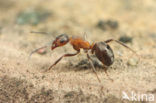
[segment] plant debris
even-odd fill
[[[23,25],[27,24],[36,25],[43,21],[47,19],[48,15],[49,17],[51,13],[45,10],[33,9],[27,9],[29,10],[22,11],[19,13],[16,19],[17,24],[22,25]]]

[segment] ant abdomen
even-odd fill
[[[95,53],[96,56],[104,65],[108,66],[112,65],[114,61],[114,55],[113,51],[109,45],[107,43],[103,42],[99,42],[95,43],[95,44],[92,49],[92,53],[96,52]]]

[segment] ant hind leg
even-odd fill
[[[114,41],[119,44],[123,46],[131,51],[136,54],[136,51],[135,51],[123,43],[117,40],[113,39],[110,39],[105,41],[107,43]]]
[[[108,67],[104,65],[104,71],[107,77],[113,82],[113,79],[111,79],[107,71]]]

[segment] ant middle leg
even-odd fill
[[[68,57],[77,55],[77,54],[81,52],[79,51],[75,52],[77,53],[71,54],[65,54],[59,58],[59,59],[54,62],[55,63],[51,65],[48,70],[49,70],[54,66],[64,57]]]
[[[106,75],[108,78],[109,79],[113,82],[113,81],[112,77],[111,79],[107,71],[108,67],[104,65],[104,71]]]
[[[93,64],[92,60],[87,52],[87,57],[92,67],[93,71],[95,74],[99,82],[101,83],[101,81],[97,74],[97,73]]]

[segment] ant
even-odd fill
[[[74,50],[76,50],[76,53],[70,54],[69,53],[65,54],[62,56],[51,65],[48,69],[49,70],[57,64],[61,59],[65,57],[69,57],[74,56],[80,53],[80,49],[83,49],[85,52],[89,61],[96,76],[99,82],[101,82],[101,81],[98,76],[96,72],[95,68],[92,62],[92,60],[89,54],[88,53],[89,50],[91,50],[91,53],[96,55],[95,56],[99,59],[97,60],[100,60],[104,66],[104,70],[107,76],[108,76],[107,71],[107,67],[111,66],[113,64],[114,60],[114,55],[113,51],[109,45],[108,43],[112,42],[113,41],[123,46],[131,51],[136,54],[136,52],[132,49],[123,43],[117,40],[113,39],[109,39],[105,41],[98,42],[90,44],[89,42],[80,37],[76,36],[68,37],[68,35],[64,34],[60,34],[62,35],[58,35],[54,41],[53,41],[51,46],[51,50],[54,50],[55,48],[63,46],[70,42],[70,43],[73,47]],[[31,52],[30,56],[35,52],[36,52],[41,49],[45,48],[48,46],[44,46],[42,47],[37,49]]]

